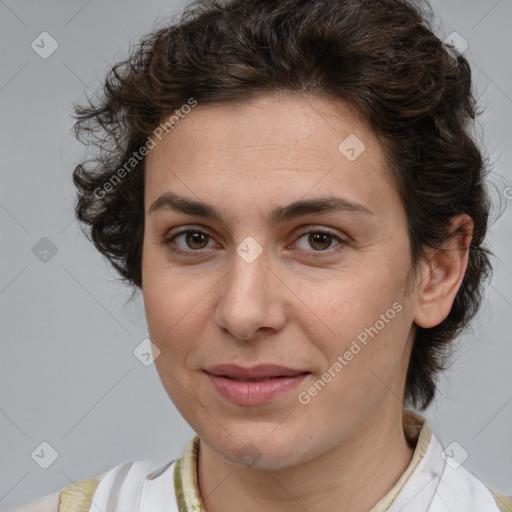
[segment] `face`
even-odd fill
[[[161,350],[154,363],[169,397],[204,443],[226,460],[237,462],[246,449],[255,453],[261,468],[285,468],[313,458],[351,440],[401,407],[412,334],[411,330],[416,302],[415,292],[405,294],[411,265],[406,215],[385,166],[384,157],[376,137],[345,108],[326,99],[279,94],[244,102],[206,106],[198,105],[155,145],[147,155],[145,185],[145,229],[143,249],[143,296],[151,341]]]

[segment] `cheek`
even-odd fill
[[[336,380],[341,387],[348,386],[357,388],[356,395],[362,396],[379,386],[383,386],[382,382],[390,383],[398,373],[402,364],[412,318],[410,318],[410,308],[403,294],[405,284],[404,272],[398,272],[390,267],[377,266],[362,269],[337,281],[335,286],[311,291],[310,297],[316,296],[312,303],[329,329],[329,335],[316,337],[306,316],[301,316],[304,320],[301,327],[315,343],[324,355],[324,365],[338,376]],[[337,370],[332,368],[341,356],[342,370],[338,364]]]
[[[212,316],[214,295],[217,291],[215,284],[211,279],[195,278],[186,273],[156,265],[151,266],[148,258],[148,265],[143,278],[143,296],[145,312],[150,338],[160,348],[162,357],[157,358],[156,363],[180,372],[186,367],[187,355],[196,350],[199,342],[203,337],[203,333]]]
[[[188,383],[189,376],[187,372],[187,358],[195,349],[200,333],[202,320],[199,319],[201,303],[197,304],[197,295],[190,292],[184,284],[166,279],[165,274],[155,273],[147,273],[143,289],[144,304],[150,340],[160,349],[160,354],[155,360],[155,365],[161,381],[168,395],[187,421],[194,421],[187,413],[190,406],[190,393],[185,391],[191,387]]]
[[[189,320],[194,314],[193,295],[189,284],[184,280],[177,280],[170,269],[166,269],[164,264],[148,251],[144,253],[143,264],[143,283],[142,290],[146,317],[151,340],[162,350],[168,350],[171,346],[170,341],[179,335],[183,335],[187,330]]]
[[[309,291],[309,301],[328,326],[344,341],[350,340],[365,332],[372,327],[376,327],[378,331],[388,331],[394,328],[403,306],[404,297],[403,290],[405,284],[402,277],[394,279],[392,272],[384,269],[380,265],[381,272],[366,268],[359,268],[354,272],[345,275],[326,288]],[[364,340],[364,333],[360,337]],[[340,350],[344,348],[340,346]]]
[[[170,288],[163,280],[153,283],[149,279],[143,292],[146,317],[150,336],[153,342],[167,350],[172,349],[178,349],[194,338],[194,333],[198,328],[200,324],[198,317],[201,307],[196,295],[187,290],[182,288],[174,281]]]

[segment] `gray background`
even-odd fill
[[[74,189],[71,178],[73,163],[83,152],[70,135],[72,102],[83,98],[84,89],[95,90],[109,65],[125,56],[130,43],[152,27],[155,20],[183,11],[184,3],[149,0],[142,2],[120,0],[52,1],[0,0],[1,73],[0,78],[1,170],[0,207],[2,262],[0,269],[1,344],[0,373],[0,414],[1,442],[0,507],[5,510],[31,500],[83,478],[99,474],[126,460],[153,459],[164,462],[177,457],[193,432],[177,412],[162,387],[154,366],[143,366],[132,352],[148,335],[141,300],[126,304],[130,291],[115,281],[116,276],[83,236],[73,216]],[[486,110],[477,127],[493,164],[491,193],[504,214],[493,222],[488,244],[497,255],[495,275],[472,331],[459,339],[456,363],[441,381],[437,400],[424,414],[445,446],[456,440],[470,455],[463,465],[494,487],[512,494],[512,344],[510,338],[512,311],[511,227],[512,211],[511,169],[512,65],[511,0],[436,0],[432,4],[437,15],[437,30],[442,39],[455,30],[470,44],[465,54],[472,64],[476,86]],[[31,43],[46,30],[60,45],[51,56],[43,60],[31,47]],[[58,459],[47,469],[42,469],[30,455],[45,440],[58,452]],[[43,263],[32,250],[46,236],[58,251]]]

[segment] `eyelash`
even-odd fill
[[[199,229],[186,229],[174,234],[162,242],[163,245],[167,246],[169,250],[176,254],[182,255],[188,257],[197,257],[202,256],[201,252],[205,249],[201,249],[185,251],[172,246],[172,245],[177,237],[189,233],[197,233],[202,234],[210,239],[214,239],[209,234]],[[300,240],[304,236],[310,234],[322,234],[329,235],[334,240],[338,241],[339,244],[333,248],[323,250],[311,251],[311,253],[305,256],[315,258],[322,257],[322,255],[326,253],[330,254],[338,252],[345,246],[347,242],[337,235],[325,229],[310,229],[307,231],[302,231],[298,236],[297,240]]]

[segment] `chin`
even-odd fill
[[[303,443],[294,440],[294,435],[283,428],[282,432],[277,433],[278,428],[275,423],[271,425],[260,425],[258,429],[255,425],[245,425],[245,427],[235,427],[231,425],[226,428],[229,433],[234,431],[238,434],[232,437],[224,431],[212,436],[212,431],[205,436],[200,434],[200,438],[212,448],[216,453],[232,463],[243,466],[247,468],[265,471],[285,469],[302,461],[306,455],[301,449]],[[305,437],[297,435],[297,439]]]

